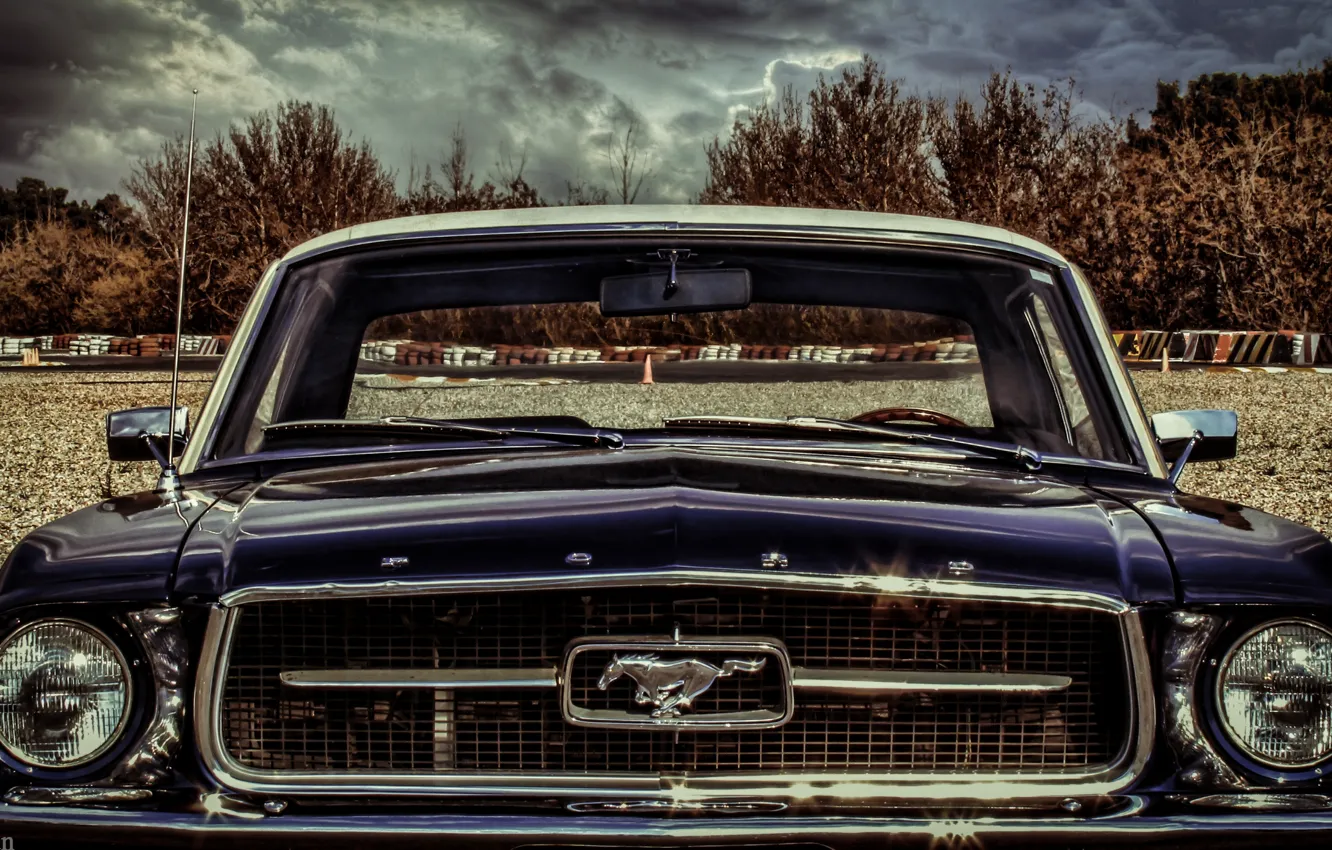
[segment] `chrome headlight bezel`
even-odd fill
[[[1249,760],[1253,765],[1285,775],[1309,770],[1332,761],[1332,743],[1322,755],[1315,758],[1296,762],[1281,762],[1253,749],[1232,726],[1225,706],[1224,691],[1227,671],[1236,653],[1253,638],[1262,632],[1283,626],[1296,625],[1306,627],[1323,633],[1332,642],[1332,628],[1308,617],[1283,617],[1261,622],[1244,631],[1230,642],[1215,668],[1211,680],[1213,709],[1217,727],[1221,733],[1225,743],[1244,759]]]
[[[105,741],[94,750],[75,759],[58,764],[44,763],[25,756],[19,749],[0,739],[0,750],[7,759],[31,772],[40,772],[54,775],[80,771],[98,763],[125,743],[127,730],[136,713],[135,670],[119,641],[105,629],[86,620],[57,616],[36,618],[17,627],[0,639],[0,653],[27,633],[45,626],[61,625],[82,630],[95,638],[109,649],[119,667],[124,690],[124,704],[117,724]]]

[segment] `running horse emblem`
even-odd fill
[[[653,705],[651,717],[655,719],[675,718],[693,708],[693,702],[710,688],[718,678],[730,676],[737,672],[753,673],[763,670],[767,659],[749,660],[725,660],[720,668],[700,659],[688,658],[663,662],[657,654],[636,654],[615,657],[605,666],[597,687],[603,691],[622,676],[628,676],[638,685],[634,700],[640,705]]]

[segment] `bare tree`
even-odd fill
[[[468,169],[468,154],[466,137],[460,121],[455,127],[452,135],[449,160],[444,166],[451,198],[455,200],[466,197],[472,192],[473,182],[473,176]]]
[[[546,202],[525,178],[526,150],[516,160],[507,149],[502,149],[496,161],[492,178],[478,185],[470,166],[469,146],[462,125],[458,124],[452,132],[447,157],[439,164],[442,181],[437,181],[428,165],[419,179],[413,169],[406,194],[399,201],[399,210],[405,214],[423,214],[545,206]]]
[[[558,203],[562,206],[579,206],[602,205],[609,203],[609,192],[602,186],[588,183],[581,176],[566,182],[566,194],[564,199]]]
[[[163,143],[156,158],[139,162],[132,169],[130,177],[124,181],[124,187],[137,205],[146,240],[150,247],[173,264],[178,264],[181,228],[183,221],[186,178],[187,141],[182,135]]]
[[[607,141],[606,157],[609,167],[613,189],[622,204],[632,204],[636,202],[644,183],[654,173],[651,167],[653,157],[646,143],[647,132],[641,118],[631,106],[622,105],[618,116],[612,119]]]

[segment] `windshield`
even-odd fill
[[[599,429],[697,439],[703,432],[736,426],[737,418],[765,420],[772,426],[750,431],[755,440],[810,438],[782,432],[810,419],[850,421],[1008,444],[1044,454],[1123,460],[1122,442],[1080,375],[1079,360],[1051,274],[1037,268],[964,256],[894,252],[849,256],[826,248],[696,243],[684,250],[618,245],[612,249],[512,250],[499,256],[424,248],[368,253],[319,262],[294,270],[281,288],[266,330],[213,456],[246,455],[305,442],[317,447],[335,427],[339,446],[406,440],[476,438],[476,429],[402,428],[403,416],[514,429]],[[839,435],[874,440],[875,434],[847,429]]]

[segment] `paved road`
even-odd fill
[[[54,368],[63,371],[95,372],[104,371],[129,372],[146,371],[171,371],[173,358],[169,356],[143,357],[124,355],[78,356],[43,353],[42,358],[43,362],[62,364]],[[181,359],[182,371],[215,372],[223,358],[219,355],[183,355]],[[36,367],[6,366],[19,371],[49,371],[48,367],[42,366]],[[17,356],[0,357],[0,363],[20,363],[22,358]]]

